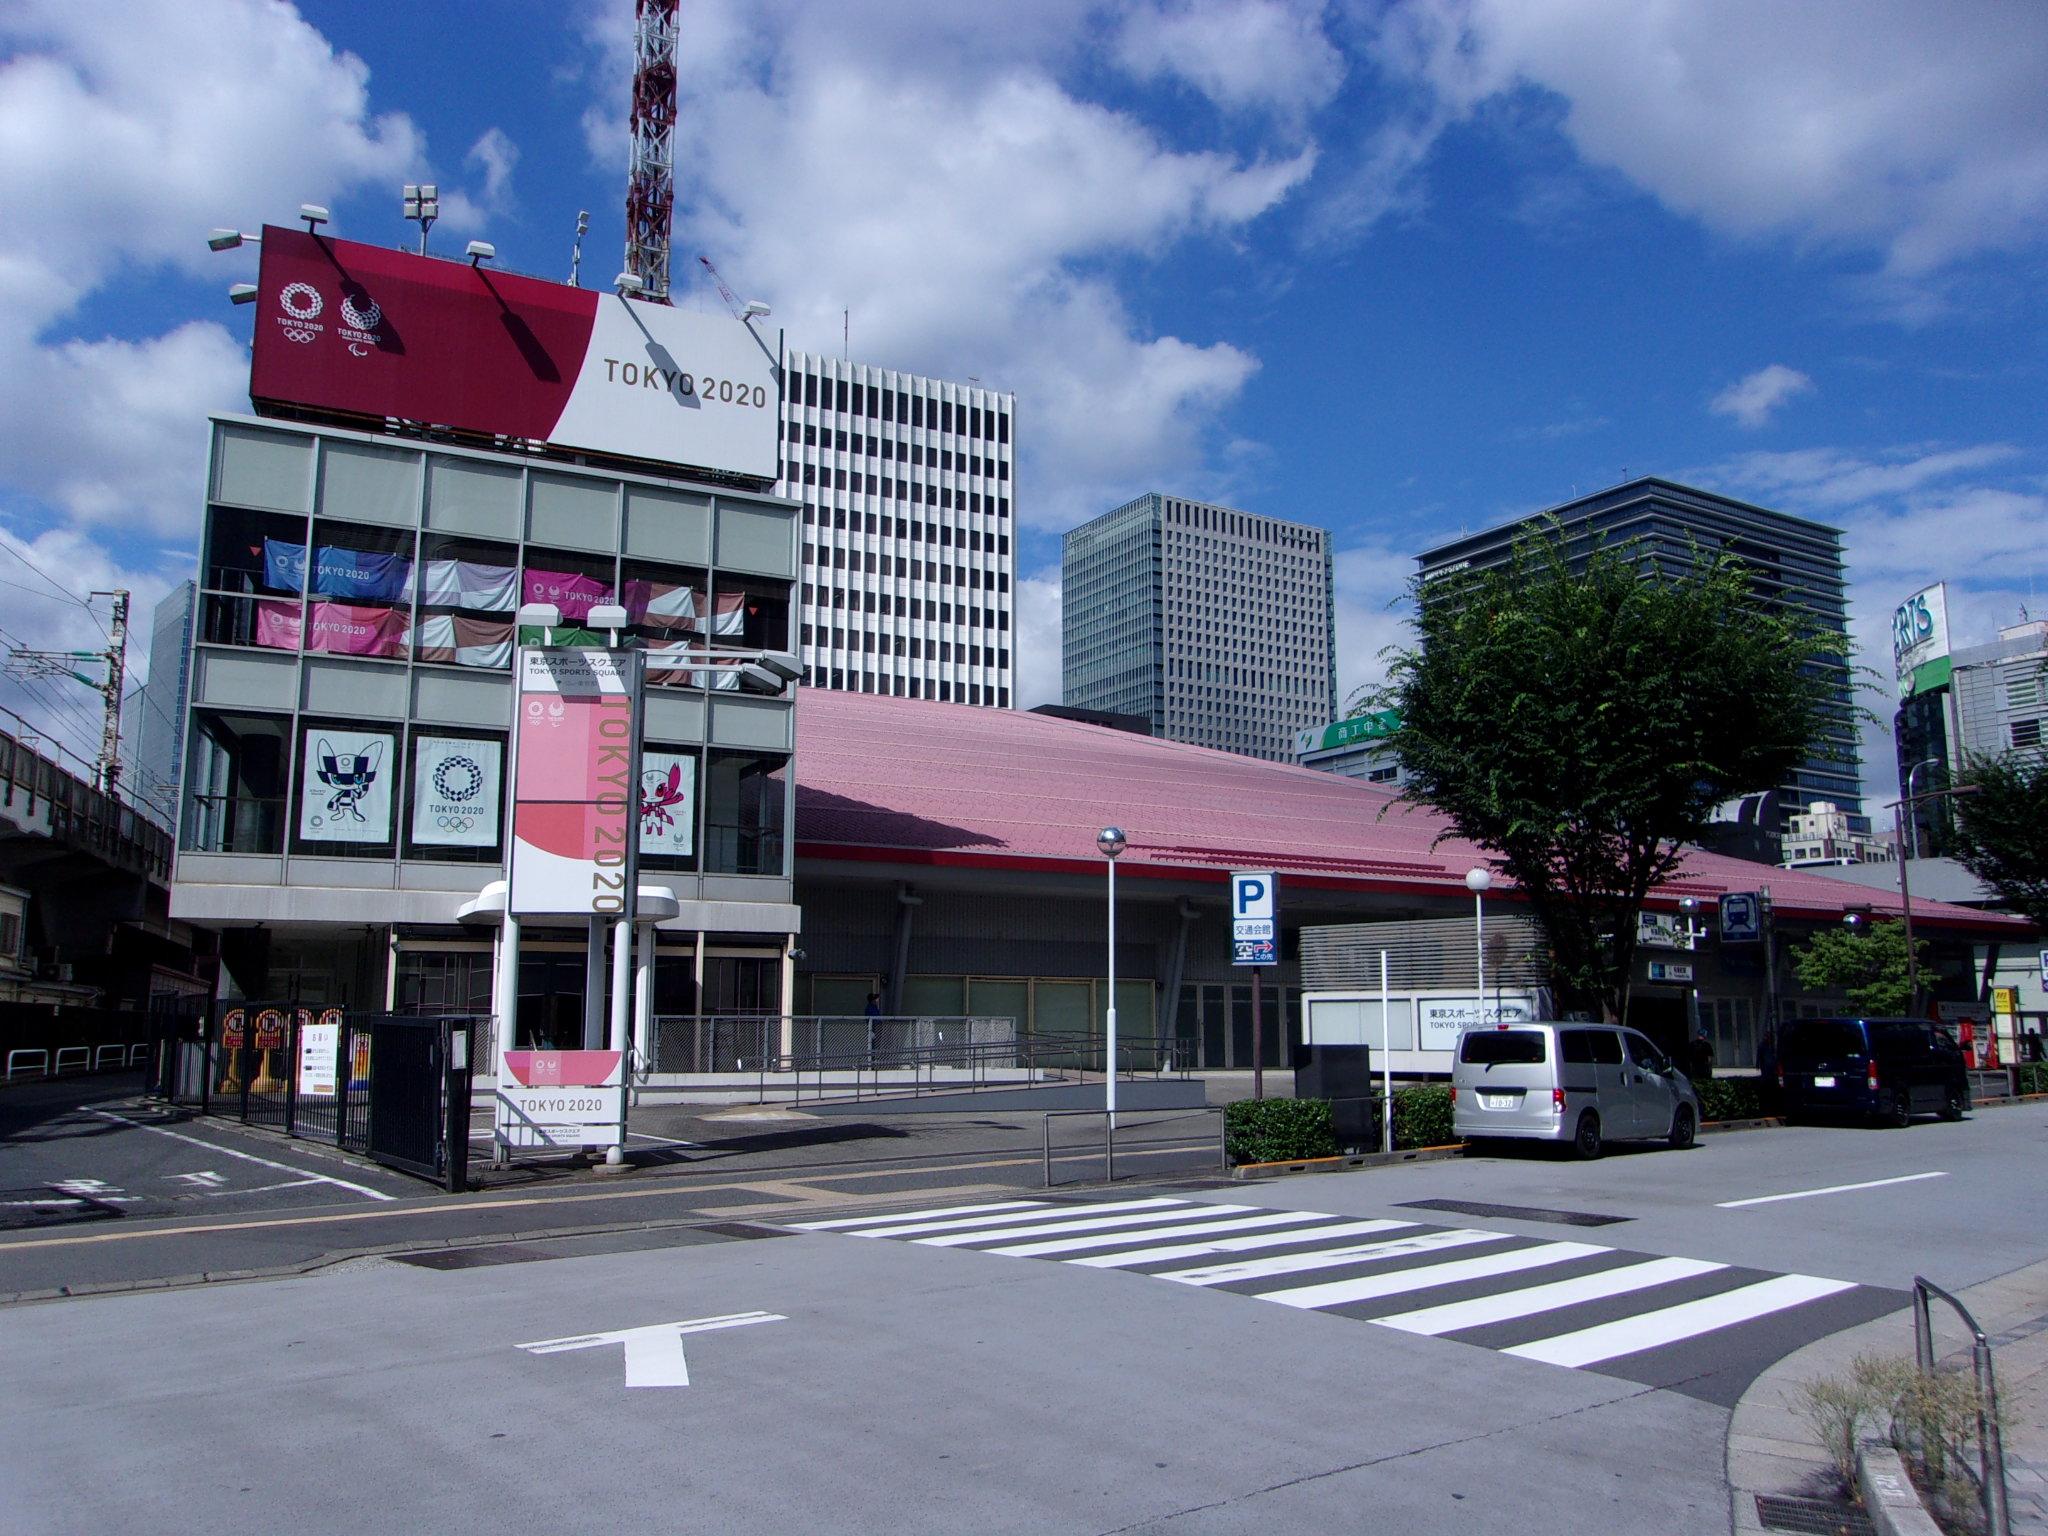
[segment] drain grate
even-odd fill
[[[1400,1203],[1402,1207],[1447,1212],[1477,1216],[1550,1223],[1581,1227],[1597,1227],[1632,1221],[1631,1217],[1567,1211],[1505,1204],[1449,1199],[1427,1199]]]
[[[1806,1536],[1875,1536],[1875,1526],[1864,1511],[1837,1501],[1801,1496],[1774,1496],[1758,1494],[1755,1499],[1759,1521],[1767,1530],[1796,1533]]]

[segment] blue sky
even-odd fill
[[[1020,397],[1020,653],[1025,704],[1057,691],[1059,531],[1146,489],[1166,489],[1330,526],[1338,535],[1342,685],[1376,681],[1414,553],[1441,539],[1649,471],[1845,528],[1858,641],[1886,674],[1890,609],[1913,589],[1946,578],[1959,643],[2048,609],[2048,444],[2044,444],[2044,253],[2048,240],[2048,7],[2002,3],[1650,3],[1646,0],[1041,0],[997,7],[938,0],[685,0],[675,268],[683,303],[717,304],[693,258],[708,253],[742,297],[768,300],[794,348],[837,351],[845,310],[857,359],[1008,387]],[[55,590],[133,586],[144,606],[193,567],[207,410],[245,406],[247,317],[223,298],[253,258],[206,253],[207,228],[288,219],[302,200],[329,204],[341,235],[400,243],[399,184],[436,178],[445,198],[437,248],[487,236],[510,268],[565,277],[576,211],[591,211],[586,274],[608,278],[621,252],[630,1],[26,0],[0,18],[0,634],[33,644],[101,644],[95,618]],[[0,684],[0,702],[89,757],[91,696],[49,682]],[[1871,734],[1869,779],[1890,775],[1889,745]]]

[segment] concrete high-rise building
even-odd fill
[[[1150,492],[1065,534],[1063,555],[1063,703],[1136,715],[1151,720],[1154,735],[1276,761],[1293,761],[1296,732],[1328,721],[1336,715],[1331,536],[1327,530]]]
[[[785,358],[782,476],[775,491],[804,505],[799,640],[809,685],[999,707],[1011,706],[1015,691],[1014,618],[1015,397],[1010,394],[792,351]]]
[[[1461,570],[1505,565],[1516,539],[1555,521],[1567,540],[1570,559],[1577,569],[1596,545],[1617,546],[1634,540],[1660,574],[1689,571],[1695,554],[1727,553],[1741,560],[1750,572],[1752,589],[1766,605],[1802,616],[1828,632],[1847,632],[1847,604],[1839,529],[1653,477],[1643,477],[1429,549],[1416,557],[1423,580]],[[1780,832],[1789,830],[1789,818],[1817,799],[1833,802],[1858,832],[1870,830],[1862,811],[1861,772],[1849,667],[1839,663],[1831,668],[1831,687],[1819,733],[1808,754],[1779,787]]]
[[[124,738],[132,743],[131,764],[124,784],[133,803],[168,829],[175,825],[185,713],[189,698],[192,626],[197,590],[196,582],[187,580],[164,597],[152,612],[148,678],[133,696],[132,726],[124,721]]]

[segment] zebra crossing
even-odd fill
[[[1287,1307],[1339,1315],[1400,1332],[1478,1345],[1509,1356],[1663,1385],[1718,1378],[1694,1394],[1721,1400],[1789,1346],[1893,1309],[1899,1300],[1893,1292],[1810,1275],[1778,1274],[1716,1261],[1639,1253],[1579,1240],[1553,1240],[1500,1230],[1151,1196],[1086,1203],[1021,1199],[788,1224],[793,1230],[885,1240],[1134,1273],[1189,1287],[1224,1291]]]

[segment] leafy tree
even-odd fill
[[[1957,820],[1950,851],[1972,874],[1994,889],[2005,903],[2041,927],[2048,928],[2048,758],[2010,754],[1974,758],[1966,766],[1963,783],[1974,791],[1951,800]]]
[[[1454,832],[1490,850],[1529,903],[1549,942],[1553,981],[1563,1006],[1620,1016],[1636,945],[1637,915],[1647,891],[1670,875],[1719,803],[1780,784],[1823,732],[1826,705],[1840,697],[1846,642],[1770,602],[1737,558],[1698,551],[1676,571],[1637,545],[1594,545],[1575,563],[1570,539],[1555,521],[1518,542],[1507,565],[1412,583],[1420,645],[1388,650],[1389,682],[1366,705],[1401,711],[1395,749],[1412,778],[1404,794],[1444,812]]]
[[[1906,1013],[1911,1006],[1904,924],[1887,920],[1857,929],[1840,928],[1819,930],[1804,944],[1791,950],[1794,970],[1803,986],[1813,990],[1843,993],[1858,1012],[1875,1015]],[[1925,941],[1916,940],[1913,945],[1917,966],[1924,972],[1928,964]]]

